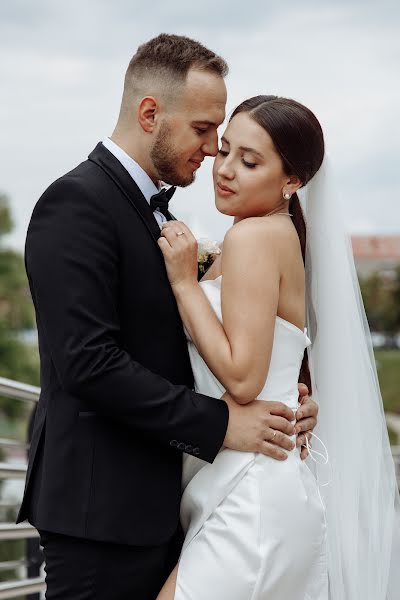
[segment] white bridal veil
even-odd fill
[[[326,156],[320,170],[301,193],[307,226],[306,274],[307,279],[308,329],[313,343],[309,351],[309,356],[314,398],[320,406],[319,421],[316,432],[326,445],[330,456],[330,466],[317,465],[316,469],[326,510],[328,528],[329,600],[395,600],[400,598],[400,541],[399,496],[384,415],[370,335],[359,287],[349,238],[345,231],[330,161]]]

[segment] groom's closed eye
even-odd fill
[[[197,133],[202,134],[207,132],[212,128],[216,130],[218,127],[220,123],[216,123],[211,121],[205,120],[203,121],[197,121],[191,122],[191,126],[195,129]]]

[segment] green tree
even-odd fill
[[[400,264],[395,271],[395,276],[393,282],[393,297],[394,311],[395,331],[398,332],[400,331]]]
[[[367,277],[360,279],[360,285],[366,312],[371,330],[393,335],[400,329],[400,269],[399,267],[395,280],[376,272]]]
[[[39,382],[37,349],[22,342],[18,335],[23,331],[34,328],[35,324],[34,313],[22,255],[17,251],[6,247],[4,237],[13,230],[13,222],[8,199],[5,194],[0,194],[0,376],[25,382],[35,384]],[[0,397],[0,412],[4,417],[13,418],[23,414],[26,409],[24,403]]]

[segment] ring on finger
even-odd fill
[[[179,231],[175,233],[177,234],[175,235],[180,236],[185,234],[185,232],[183,231]]]
[[[270,441],[273,442],[277,433],[277,432],[275,429],[272,437]]]

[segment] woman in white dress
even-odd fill
[[[326,315],[317,325],[318,368],[322,375],[315,387],[335,404],[334,387],[329,376],[329,338],[338,337],[338,324],[356,324],[355,312],[348,322],[342,306],[339,321],[331,321],[326,298],[337,293],[347,275],[342,269],[335,281],[339,287],[330,289],[326,263],[314,271],[325,284],[322,290],[313,279],[312,306],[305,307],[305,279],[306,231],[297,191],[315,176],[324,159],[324,141],[321,127],[313,112],[295,101],[273,96],[259,96],[244,101],[233,113],[223,138],[213,171],[216,206],[221,213],[235,217],[233,227],[226,233],[222,253],[199,284],[197,280],[197,241],[182,222],[171,221],[164,225],[159,243],[186,332],[197,391],[216,397],[228,392],[237,403],[246,403],[257,397],[277,399],[297,411],[299,372],[311,390],[306,351],[311,343],[304,328],[306,314],[324,304]],[[332,467],[335,505],[329,504],[335,531],[328,520],[317,482],[295,446],[282,463],[260,454],[242,453],[222,448],[212,465],[191,456],[184,455],[181,518],[186,537],[179,561],[157,598],[161,600],[368,600],[384,600],[398,597],[387,592],[394,520],[394,503],[398,498],[381,407],[375,400],[380,398],[363,350],[357,363],[358,347],[362,347],[361,330],[355,329],[357,337],[349,333],[342,371],[350,370],[346,380],[353,396],[345,398],[352,416],[358,374],[362,374],[362,394],[365,427],[380,428],[376,444],[364,443],[354,420],[347,429],[336,421],[331,407],[327,432],[328,441],[342,461]],[[341,247],[336,247],[325,230],[329,266],[341,258]],[[318,219],[313,218],[310,232],[312,245],[318,233]],[[350,434],[355,447],[342,456],[341,451]],[[324,239],[318,241],[316,255],[323,255]],[[349,299],[355,290],[354,281],[348,280]],[[363,454],[370,468],[364,470]]]
[[[189,230],[181,223],[171,221],[164,227],[160,245],[165,257],[169,277],[187,333],[196,389],[210,395],[229,393],[240,404],[257,397],[278,400],[287,404],[295,412],[298,407],[298,382],[305,349],[310,342],[305,332],[304,223],[296,191],[316,173],[324,157],[324,142],[321,127],[312,112],[296,102],[272,97],[257,97],[244,102],[232,115],[214,166],[215,204],[221,213],[235,216],[235,223],[225,236],[221,259],[216,260],[201,283],[197,283],[197,245]],[[326,532],[323,508],[315,479],[301,457],[293,439],[293,449],[282,463],[259,454],[243,453],[222,449],[213,464],[207,465],[195,457],[185,455],[181,516],[186,535],[180,562],[159,597],[180,600],[272,600],[327,599]]]

